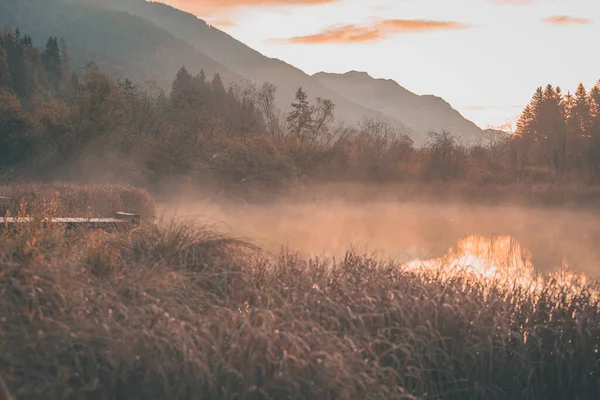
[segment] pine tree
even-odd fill
[[[8,63],[6,52],[4,48],[2,43],[2,39],[0,37],[0,89],[12,90],[12,80]]]
[[[35,48],[27,45],[28,40],[25,40],[22,36],[18,28],[13,34],[10,30],[6,30],[3,35],[3,44],[6,51],[7,59],[12,80],[12,85],[13,91],[21,103],[27,108],[31,108],[36,100],[36,96],[40,89],[39,80],[39,51]]]
[[[211,81],[207,79],[203,69],[193,79],[193,86],[195,99],[194,101],[201,105],[205,108],[211,108],[214,113],[215,110],[214,103],[213,94],[211,86]]]
[[[515,177],[520,183],[525,177],[525,172],[532,162],[532,152],[537,138],[534,132],[536,116],[534,112],[533,105],[534,99],[530,104],[526,105],[516,124],[516,136],[509,142],[509,154],[512,170]]]
[[[600,163],[600,80],[590,91],[588,98],[589,99],[590,119],[590,161],[589,159],[590,167],[590,180],[592,184],[597,180],[598,170]]]
[[[180,68],[172,85],[172,88],[170,96],[172,102],[179,103],[183,101],[189,100],[191,91],[193,90],[193,78],[185,66]]]
[[[206,75],[203,69],[202,68],[200,72],[197,76],[198,81],[204,84],[206,83],[207,79]]]
[[[532,99],[530,108],[534,118],[531,127],[541,155],[544,162],[548,164],[552,170],[556,185],[561,182],[565,173],[567,157],[566,113],[565,104],[560,87],[555,88],[551,85],[547,85],[544,89],[538,87]]]
[[[220,76],[217,72],[213,77],[211,84],[213,103],[218,113],[225,115],[227,112],[227,92]]]
[[[544,91],[541,86],[536,89],[528,106],[528,117],[530,117],[527,121],[526,128],[528,128],[521,133],[531,136],[534,142],[538,142],[542,139],[542,135],[540,131],[540,118],[543,112],[544,104],[545,103],[544,96]]]
[[[564,100],[560,86],[553,89],[551,85],[548,85],[544,94],[548,97],[547,112],[548,145],[548,149],[551,156],[551,161],[555,183],[558,184],[562,182],[565,173],[567,162],[567,141],[566,118],[566,113]]]
[[[228,113],[225,122],[225,128],[229,135],[237,135],[240,131],[240,122],[237,116],[239,107],[239,103],[233,85],[228,88],[226,95],[226,101]]]
[[[533,127],[535,119],[535,115],[532,109],[531,104],[527,104],[519,118],[517,124],[516,133],[521,136],[533,136]]]
[[[585,88],[581,82],[578,86],[574,96],[573,112],[576,119],[577,125],[580,135],[587,137],[590,127],[591,121],[590,108],[590,104],[588,100],[588,96]]]
[[[63,64],[61,59],[59,43],[57,37],[49,37],[47,41],[45,49],[43,53],[42,58],[47,74],[49,78],[51,87],[57,92],[63,78],[62,74],[63,72]]]
[[[23,161],[31,143],[28,137],[28,132],[29,122],[27,116],[18,100],[13,94],[6,90],[0,88],[0,167],[5,167]]]
[[[32,39],[31,36],[27,35],[26,35],[22,38],[21,43],[22,45],[26,47],[32,47],[33,45]]]
[[[567,128],[570,153],[570,157],[575,169],[583,174],[586,169],[591,172],[591,143],[590,130],[591,126],[590,105],[585,87],[580,83],[577,88],[574,96],[570,98],[567,107]]]
[[[207,111],[207,106],[210,101],[210,96],[203,92],[207,86],[205,83],[200,83],[199,76],[193,77],[184,66],[178,72],[172,86],[172,90],[170,96],[170,114],[172,119],[179,127],[179,133],[191,146],[198,135],[208,124]]]
[[[64,80],[68,79],[69,74],[70,74],[68,46],[66,41],[62,38],[60,39],[59,48],[59,53],[61,57],[61,76],[62,76]]]
[[[600,80],[590,91],[588,97],[589,101],[590,119],[590,130],[595,131],[600,125]]]
[[[303,141],[305,140],[305,133],[310,127],[312,121],[311,109],[307,98],[307,94],[300,87],[295,94],[295,102],[291,106],[291,110],[287,117],[287,121],[292,132]]]

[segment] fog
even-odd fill
[[[199,196],[187,196],[161,204],[164,216],[175,215],[214,225],[222,232],[252,241],[268,251],[276,252],[286,247],[310,256],[330,256],[341,257],[350,249],[381,258],[392,258],[401,262],[442,256],[462,239],[470,235],[510,235],[533,254],[533,263],[540,272],[547,272],[561,265],[563,259],[575,272],[582,272],[591,277],[600,277],[597,246],[600,239],[600,213],[591,211],[512,205],[495,206],[470,204],[463,201],[433,201],[423,202],[393,200],[385,196],[345,198],[341,193],[329,194],[326,198],[318,195],[290,196],[278,201],[260,204],[229,204]]]

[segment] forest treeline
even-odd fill
[[[78,72],[69,70],[67,42],[51,36],[42,50],[33,46],[31,38],[17,31],[4,30],[0,40],[0,174],[6,179],[23,176],[51,179],[116,179],[129,183],[149,185],[167,180],[184,178],[191,182],[210,182],[227,190],[255,190],[259,192],[281,190],[298,181],[404,182],[409,181],[451,181],[504,184],[519,183],[597,183],[600,176],[600,83],[587,92],[581,84],[574,95],[563,95],[559,87],[538,88],[518,121],[516,132],[509,134],[486,132],[476,146],[466,147],[460,143],[460,132],[430,132],[426,146],[416,149],[407,133],[377,118],[364,117],[356,129],[335,122],[335,104],[326,99],[312,99],[300,87],[288,110],[280,111],[275,106],[276,88],[268,82],[260,86],[246,81],[225,85],[219,75],[192,74],[183,66],[174,79],[171,92],[167,94],[151,83],[137,84],[125,78],[108,75],[91,62]]]

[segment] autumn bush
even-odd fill
[[[253,198],[261,192],[270,192],[275,193],[287,191],[296,178],[296,169],[290,158],[273,144],[264,136],[249,136],[242,138],[219,141],[214,157],[210,159],[208,166],[214,176],[223,177],[221,186],[225,187],[229,193],[241,192]]]
[[[390,262],[382,262],[349,252],[343,260],[307,259],[296,253],[265,254],[251,244],[185,221],[166,221],[108,233],[85,230],[70,235],[58,229],[24,230],[17,234],[0,236],[0,385],[3,395],[21,399],[190,399],[194,398],[237,399],[289,398],[294,399],[516,399],[596,399],[600,394],[600,321],[597,283],[580,280],[567,281],[553,275],[535,293],[524,288],[509,290],[503,286],[469,279],[467,275],[410,270]]]

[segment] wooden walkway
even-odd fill
[[[53,218],[50,223],[54,224],[65,225],[69,228],[77,227],[78,226],[90,228],[105,228],[125,224],[139,224],[140,220],[139,214],[119,212],[116,213],[114,218]],[[26,223],[30,222],[33,218],[27,217],[18,218],[14,217],[0,217],[0,228],[7,226],[11,227],[17,224]]]

